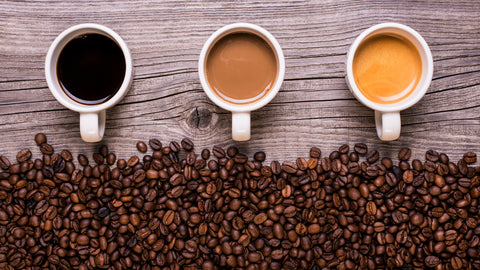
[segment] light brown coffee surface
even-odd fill
[[[353,72],[356,83],[363,95],[373,102],[383,104],[390,104],[398,102],[407,97],[416,87],[422,75],[422,64],[420,56],[418,52],[412,43],[404,38],[396,35],[378,34],[367,39],[359,46],[353,60]]]
[[[206,62],[206,75],[208,83],[218,96],[227,101],[233,103],[251,103],[263,97],[272,87],[276,78],[277,70],[277,62],[275,54],[271,47],[261,38],[253,34],[247,33],[234,33],[221,38],[213,47],[207,57]]]

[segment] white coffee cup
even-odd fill
[[[133,74],[132,60],[130,52],[124,40],[115,32],[109,28],[102,25],[90,23],[86,23],[73,26],[65,30],[54,40],[49,49],[46,57],[45,66],[45,73],[48,86],[52,94],[61,104],[70,109],[80,113],[80,130],[81,138],[87,142],[97,142],[102,140],[105,128],[106,110],[119,102],[126,94],[132,82]],[[100,104],[90,105],[79,103],[70,98],[64,91],[57,77],[57,64],[60,54],[65,46],[73,39],[84,34],[101,34],[111,39],[118,45],[122,52],[125,59],[125,74],[122,84],[114,96]]]
[[[382,23],[373,26],[361,33],[355,40],[348,51],[346,64],[347,70],[346,80],[349,88],[358,101],[375,111],[375,120],[378,137],[382,140],[387,141],[396,140],[400,135],[401,126],[400,111],[409,108],[418,102],[425,94],[431,82],[433,73],[433,63],[431,51],[423,38],[416,31],[409,27],[398,23]],[[414,45],[420,56],[422,64],[422,75],[415,89],[405,98],[396,103],[390,104],[381,104],[373,102],[364,96],[361,92],[355,81],[353,70],[353,62],[356,51],[363,41],[372,36],[379,34],[396,34],[408,40]]]
[[[202,49],[199,60],[198,68],[200,80],[204,91],[213,102],[224,109],[232,112],[232,139],[238,141],[245,141],[250,139],[250,112],[260,108],[267,104],[275,97],[279,90],[284,79],[285,67],[285,62],[282,50],[278,42],[268,31],[261,27],[250,23],[234,23],[223,27],[219,29],[211,35],[205,43]],[[273,85],[265,96],[252,103],[240,104],[229,103],[215,94],[208,82],[205,71],[206,60],[212,47],[223,37],[233,33],[249,33],[257,35],[270,45],[276,55],[277,63],[277,75]]]

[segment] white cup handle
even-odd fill
[[[104,133],[105,127],[106,111],[102,109],[102,111],[90,113],[80,113],[80,131],[82,139],[86,142],[98,142],[102,140]]]
[[[375,111],[375,118],[377,133],[379,138],[384,141],[390,141],[395,140],[399,138],[401,129],[401,125],[400,112],[385,112]]]
[[[236,141],[246,141],[250,139],[250,112],[232,112],[232,139]]]

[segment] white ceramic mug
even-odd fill
[[[346,80],[349,87],[354,96],[362,103],[375,111],[375,120],[378,137],[382,140],[387,141],[396,140],[400,135],[401,126],[400,111],[409,108],[419,101],[425,94],[431,82],[433,73],[433,63],[431,51],[423,38],[416,31],[409,27],[398,23],[383,23],[373,26],[361,33],[355,40],[348,51],[346,64],[347,70]],[[422,64],[422,75],[415,89],[405,98],[396,103],[390,104],[381,104],[373,102],[363,95],[355,82],[353,71],[353,61],[356,52],[361,43],[372,35],[381,34],[388,34],[388,33],[398,35],[410,41],[416,48],[420,56]]]
[[[102,25],[90,23],[86,23],[73,26],[65,30],[54,40],[49,49],[46,57],[45,68],[45,73],[48,86],[52,94],[61,104],[70,109],[80,113],[80,131],[82,139],[87,142],[97,142],[102,140],[105,128],[106,110],[119,102],[126,94],[132,82],[133,72],[132,61],[130,52],[126,44],[118,34],[109,28]],[[75,38],[85,34],[101,34],[111,39],[118,45],[122,52],[125,59],[125,73],[122,84],[114,96],[100,104],[90,105],[78,103],[69,97],[63,90],[57,77],[57,63],[60,54],[65,45]]]
[[[268,31],[261,27],[250,23],[234,23],[223,27],[219,29],[211,35],[205,43],[200,54],[198,70],[200,79],[203,89],[209,98],[217,105],[224,109],[232,112],[232,139],[238,141],[245,141],[250,139],[250,112],[260,108],[267,104],[275,97],[279,90],[283,81],[285,70],[285,62],[282,50],[278,42]],[[205,67],[206,60],[212,47],[223,37],[233,33],[250,33],[258,36],[268,43],[275,53],[277,61],[277,75],[273,85],[266,95],[254,102],[245,104],[238,104],[230,103],[222,99],[214,93],[206,78]]]

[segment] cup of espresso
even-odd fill
[[[133,70],[130,52],[122,38],[112,30],[102,25],[89,23],[72,26],[64,31],[54,40],[49,49],[46,57],[45,68],[46,79],[50,90],[54,97],[64,106],[80,113],[80,128],[81,138],[87,142],[97,142],[102,140],[105,128],[106,110],[119,102],[126,94],[131,84]]]
[[[374,110],[377,133],[380,139],[386,141],[396,140],[400,135],[401,126],[400,111],[409,108],[419,101],[425,94],[431,82],[433,73],[433,62],[431,52],[426,42],[416,31],[409,27],[398,23],[382,23],[371,27],[360,34],[352,44],[347,55],[347,70],[346,81],[352,93],[360,102]]]
[[[285,64],[282,50],[276,39],[265,29],[257,25],[246,23],[234,23],[223,27],[212,34],[205,43],[200,55],[198,68],[200,80],[203,88],[208,97],[216,104],[224,109],[232,112],[232,139],[238,141],[245,141],[250,139],[250,112],[260,108],[272,100],[278,92],[283,81],[285,70]]]

